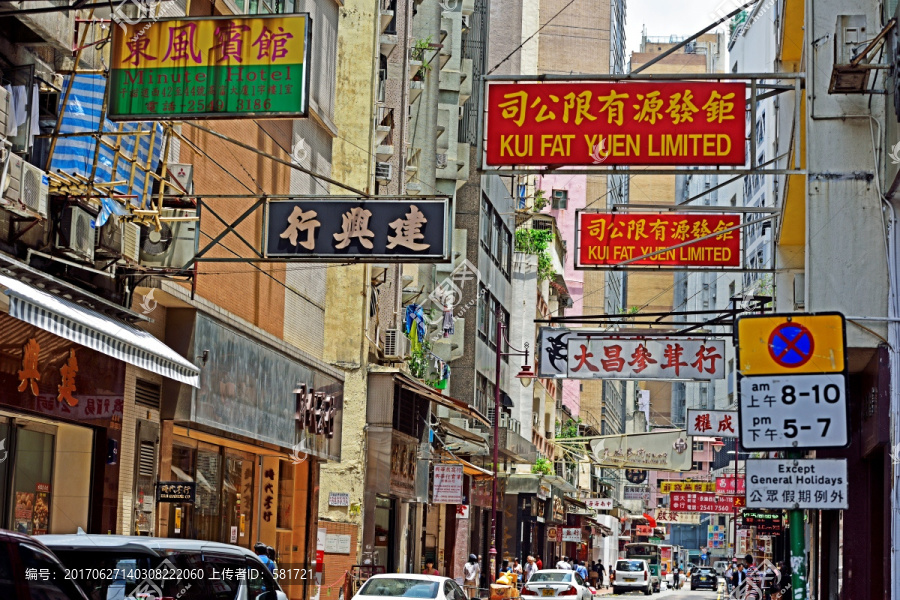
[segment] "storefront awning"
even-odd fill
[[[457,458],[443,458],[442,463],[457,464],[462,465],[464,474],[472,476],[476,479],[492,479],[494,475],[492,471],[486,470],[463,459]]]
[[[473,418],[488,426],[492,423],[483,415],[477,411],[474,407],[462,401],[449,396],[445,396],[399,371],[399,370],[394,373],[395,380],[415,393],[427,398],[431,401],[446,407],[467,417]]]
[[[485,446],[487,445],[487,440],[476,433],[455,425],[445,418],[439,418],[440,427],[443,429],[450,435],[458,438],[462,440],[471,442]]]
[[[589,519],[591,525],[595,527],[601,531],[603,535],[609,536],[613,534],[613,530],[609,527],[598,520],[594,519]]]
[[[147,370],[183,383],[198,387],[200,370],[194,365],[151,334],[132,325],[86,308],[64,298],[56,296],[15,279],[0,274],[0,286],[10,298],[9,315],[63,338]]]

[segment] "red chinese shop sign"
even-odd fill
[[[639,339],[589,338],[571,336],[567,343],[567,377],[571,379],[620,379],[711,380],[724,378],[724,341],[677,338],[643,338]]]
[[[731,477],[716,477],[716,493],[722,495],[746,495],[745,479],[743,477],[739,478]]]
[[[743,165],[745,161],[745,84],[713,82],[572,82],[553,83],[490,82],[487,86],[486,140],[484,162],[486,167],[528,165],[557,166],[636,165]]]
[[[741,224],[739,215],[688,213],[649,214],[588,212],[577,212],[576,268],[612,266],[629,261],[629,265],[642,266],[707,267],[741,267],[740,229],[733,229]]]
[[[710,493],[672,492],[670,496],[670,510],[679,512],[724,513],[733,512],[735,508],[741,508],[745,506],[745,496],[720,496]]]

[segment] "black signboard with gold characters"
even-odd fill
[[[644,483],[647,479],[648,474],[647,470],[637,469],[625,469],[625,476],[628,482],[635,484],[640,484]]]
[[[196,483],[192,482],[158,482],[156,489],[156,498],[157,502],[166,502],[193,503],[195,502]]]

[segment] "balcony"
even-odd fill
[[[379,162],[386,162],[393,156],[394,152],[393,140],[394,124],[393,109],[385,107],[378,107],[378,120],[376,126],[375,137],[376,155]]]
[[[397,0],[381,0],[380,13],[380,33],[383,34],[387,33],[396,36],[396,4]]]
[[[412,104],[422,93],[424,89],[424,81],[418,80],[412,80],[410,83],[410,88],[409,92],[410,104]]]
[[[380,46],[380,53],[385,56],[388,57],[398,44],[398,34],[382,33],[379,38]]]

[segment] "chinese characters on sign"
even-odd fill
[[[635,525],[636,535],[641,536],[651,536],[653,533],[653,527],[646,525]]]
[[[624,499],[629,500],[642,500],[649,499],[649,492],[645,486],[625,485],[624,488]]]
[[[633,261],[629,265],[717,267],[741,267],[741,235],[739,229],[728,230],[741,224],[741,215],[685,213],[645,214],[631,213],[611,213],[580,211],[577,215],[577,268],[614,265],[653,253],[658,254]],[[673,246],[706,237],[712,236],[677,248]]]
[[[487,167],[522,165],[742,165],[745,161],[745,84],[739,83],[706,82],[524,83],[492,82],[487,84],[486,140],[484,162]]]
[[[745,479],[742,477],[738,478],[732,477],[716,477],[715,492],[721,495],[746,495]]]
[[[318,392],[312,389],[307,390],[306,384],[302,384],[295,392],[296,396],[296,407],[295,420],[299,428],[315,435],[323,435],[329,439],[333,438],[337,408],[333,396]]]
[[[700,518],[699,513],[681,513],[666,509],[658,508],[656,511],[655,518],[658,523],[700,524]]]
[[[449,220],[449,199],[445,197],[424,197],[413,201],[405,198],[368,200],[359,198],[339,199],[323,197],[319,199],[287,200],[274,200],[267,203],[265,254],[268,258],[324,261],[369,260],[406,262],[417,259],[429,262],[445,262],[450,258],[447,231]]]
[[[715,484],[711,482],[699,482],[677,481],[660,481],[660,493],[665,494],[672,492],[716,492]]]
[[[275,473],[274,469],[270,468],[264,471],[263,478],[264,479],[263,492],[264,496],[263,501],[263,507],[264,511],[262,515],[263,520],[267,522],[271,521],[273,514],[274,492]]]
[[[674,511],[712,513],[725,513],[732,512],[736,506],[739,508],[745,506],[745,499],[741,496],[720,496],[710,493],[672,492],[670,496],[670,508]]]
[[[331,492],[329,494],[328,506],[344,507],[349,507],[350,504],[349,499],[349,493]]]
[[[23,349],[22,369],[17,372],[20,383],[17,390],[21,392],[29,391],[33,396],[40,397],[38,383],[41,379],[39,366],[40,358],[40,344],[33,338],[28,340]],[[76,378],[78,371],[78,364],[74,348],[70,348],[67,360],[60,366],[60,382],[57,387],[58,394],[56,398],[57,402],[64,403],[69,407],[76,407],[80,402],[74,395],[76,391]],[[64,412],[70,412],[67,408]]]
[[[196,484],[193,482],[158,482],[156,490],[157,491],[156,498],[157,502],[163,502],[194,503],[195,499]]]
[[[432,501],[435,504],[462,504],[463,488],[463,467],[460,465],[434,464],[433,492]]]
[[[244,18],[213,18],[140,21],[130,24],[120,22],[113,30],[110,76],[108,91],[109,118],[113,120],[188,119],[230,117],[306,116],[309,74],[308,70],[309,20],[307,15],[299,15]]]
[[[582,542],[582,528],[562,528],[562,542]]]
[[[848,509],[847,459],[748,459],[746,463],[747,493],[747,506],[753,508],[829,509]]]
[[[724,378],[724,341],[718,340],[670,339],[666,338],[646,339],[621,339],[601,338],[587,339],[574,337],[569,338],[567,351],[568,377],[574,379],[662,379],[711,380]]]
[[[726,438],[733,438],[737,436],[738,417],[736,411],[703,410],[699,409],[687,409],[687,430],[689,435],[702,436],[710,436]]]
[[[771,513],[760,511],[751,511],[746,509],[742,511],[742,528],[749,529],[755,527],[758,535],[781,535],[783,531],[782,517],[780,513]]]
[[[637,434],[604,436],[591,439],[590,444],[592,457],[596,464],[620,468],[647,469],[677,471],[689,471],[692,467],[692,447],[690,438],[685,438],[684,430],[669,431]],[[630,483],[639,484],[647,477],[644,470],[639,481],[628,477]]]
[[[596,499],[585,499],[584,501],[588,508],[594,510],[611,510],[613,507],[613,498],[598,498]]]

